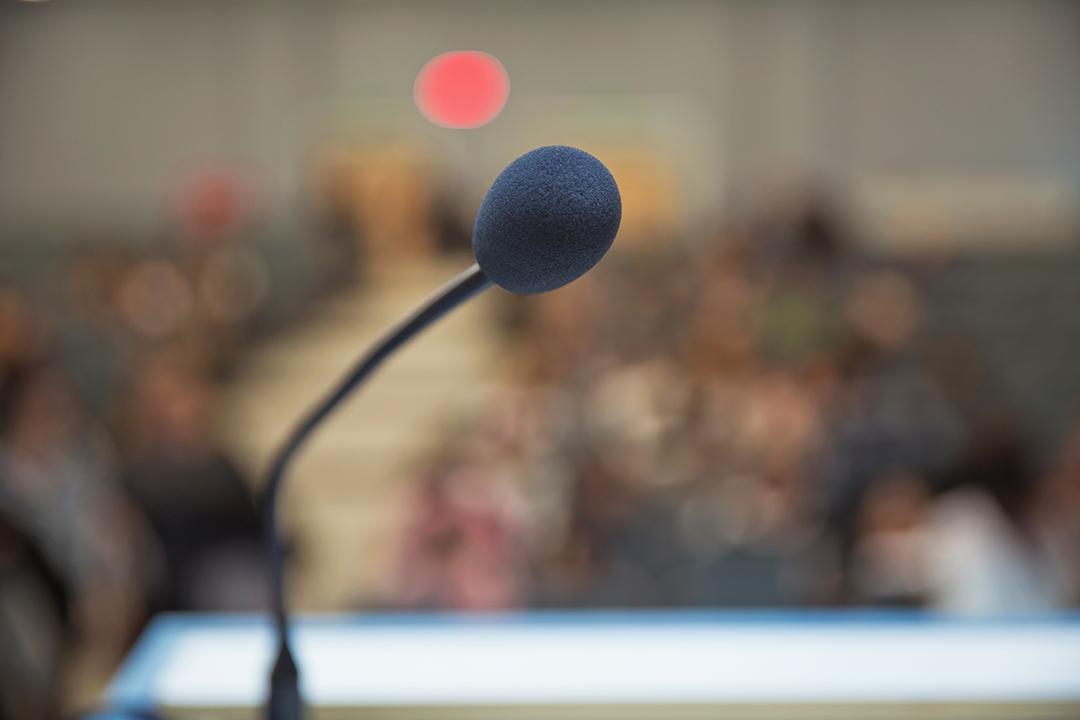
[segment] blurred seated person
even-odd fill
[[[0,283],[0,372],[4,372],[22,365],[26,365],[41,353],[45,333],[39,318],[33,311],[28,300],[18,289]]]
[[[115,483],[109,443],[98,427],[83,415],[65,379],[50,365],[39,363],[9,367],[0,381],[0,512],[12,522],[8,534],[8,564],[27,579],[26,569],[36,567],[45,583],[37,588],[27,582],[7,588],[6,599],[42,621],[20,624],[24,643],[37,644],[44,650],[54,646],[56,630],[61,631],[65,662],[76,649],[93,654],[80,658],[97,673],[119,658],[143,617],[140,552],[153,545],[147,529],[134,507]],[[48,622],[50,603],[60,607],[63,618],[59,626]],[[50,600],[28,604],[25,592],[35,592]]]
[[[762,205],[753,216],[751,232],[756,241],[751,246],[759,260],[783,263],[807,263],[823,265],[843,259],[853,245],[847,221],[824,182],[812,177],[800,177],[796,174],[782,179],[766,190],[762,197]]]
[[[427,464],[407,500],[401,543],[394,571],[391,601],[398,608],[449,611],[496,611],[518,607],[523,603],[522,560],[523,543],[522,527],[514,496],[500,479],[495,465],[456,455],[454,451],[442,450]]]
[[[589,446],[587,450],[569,469],[572,475],[568,514],[562,538],[543,561],[536,584],[534,602],[541,606],[606,607],[646,606],[660,604],[660,592],[671,589],[660,585],[653,557],[667,549],[666,543],[656,543],[665,535],[655,532],[659,512],[648,503],[648,499],[613,453]]]
[[[1039,536],[1048,548],[1068,604],[1073,607],[1080,606],[1080,424],[1074,424],[1065,437],[1039,489],[1036,517]]]
[[[983,432],[945,480],[950,489],[937,500],[927,516],[931,605],[943,611],[967,615],[1019,615],[1048,612],[1065,607],[1068,592],[1055,569],[1049,549],[1038,531],[1036,510],[1039,484],[1024,447],[1012,429],[995,429]]]
[[[0,720],[43,720],[57,717],[58,707],[57,699],[61,672],[65,637],[69,634],[67,615],[69,598],[62,579],[56,575],[34,541],[13,517],[0,511]]]
[[[261,609],[264,571],[258,519],[252,494],[242,473],[214,442],[210,429],[210,397],[207,385],[183,364],[168,358],[158,358],[146,364],[137,375],[130,404],[129,459],[123,475],[125,484],[145,513],[162,545],[166,575],[153,595],[152,611]]]
[[[924,519],[929,500],[926,481],[915,472],[897,469],[886,473],[872,482],[860,498],[851,573],[851,583],[856,603],[895,607],[919,607],[925,604],[928,591],[928,568],[929,554]]]

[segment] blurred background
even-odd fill
[[[623,193],[624,223],[612,253],[586,278],[548,295],[518,299],[495,289],[410,346],[315,439],[291,475],[286,502],[292,607],[306,611],[381,609],[492,611],[545,607],[912,607],[967,616],[1030,614],[1075,607],[1080,599],[1080,42],[1080,4],[1045,0],[908,2],[504,1],[64,0],[0,3],[0,719],[40,719],[93,697],[154,612],[264,609],[266,581],[254,500],[268,456],[295,419],[382,329],[470,262],[471,219],[492,178],[513,158],[540,144],[577,144],[609,165]],[[432,56],[451,49],[485,50],[503,62],[512,87],[506,109],[486,127],[459,131],[432,126],[414,106],[413,79]]]

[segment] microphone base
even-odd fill
[[[303,706],[299,689],[299,680],[297,667],[288,645],[283,645],[271,673],[269,697],[266,713],[266,720],[303,720]]]

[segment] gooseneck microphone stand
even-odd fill
[[[491,282],[484,274],[478,265],[474,264],[436,292],[414,312],[385,334],[356,364],[338,383],[326,397],[310,410],[289,435],[275,456],[260,498],[266,545],[268,552],[271,607],[275,624],[278,653],[271,672],[269,697],[266,713],[267,720],[302,720],[303,705],[299,689],[299,675],[289,639],[290,623],[284,599],[284,549],[279,529],[278,500],[288,466],[314,430],[396,350],[451,310],[491,286]]]

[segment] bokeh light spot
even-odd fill
[[[414,86],[414,97],[418,108],[428,120],[439,126],[458,129],[479,127],[488,123],[498,115],[506,104],[509,93],[509,79],[504,67],[494,56],[478,51],[454,51],[439,55],[427,62],[418,74]]]

